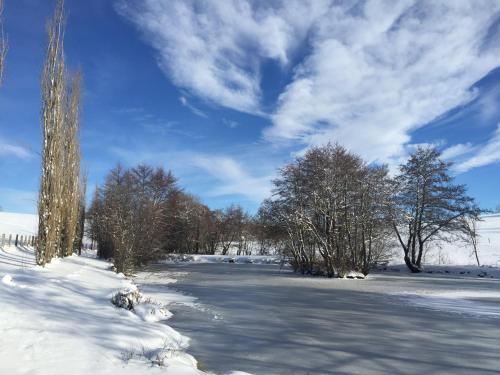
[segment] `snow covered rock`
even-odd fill
[[[139,291],[135,288],[130,288],[119,292],[112,296],[111,301],[115,306],[129,310],[133,310],[135,305],[139,303],[142,297]]]
[[[363,273],[355,271],[349,271],[344,277],[344,278],[353,279],[365,279],[366,277]]]

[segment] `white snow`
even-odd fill
[[[500,291],[486,291],[470,290],[435,292],[429,290],[417,294],[413,293],[402,293],[400,294],[403,301],[412,305],[429,309],[466,315],[481,317],[491,317],[500,318]]]
[[[31,214],[27,214],[4,212],[0,212],[0,237],[3,233],[8,236],[9,234],[16,235],[14,234],[23,235],[35,235],[38,230],[38,215]]]
[[[156,322],[169,319],[173,314],[160,304],[156,303],[142,303],[134,307],[134,313],[141,317],[144,321],[151,322]]]
[[[35,266],[33,254],[30,248],[0,248],[0,374],[67,375],[69,370],[72,375],[103,374],[118,374],[129,375],[142,374],[199,375],[204,373],[196,368],[197,361],[185,351],[189,344],[189,339],[162,322],[172,316],[165,305],[156,301],[146,293],[144,303],[135,306],[133,312],[111,305],[110,298],[120,290],[133,290],[137,287],[128,279],[111,271],[109,263],[90,258],[74,256],[56,261],[44,268]],[[170,302],[177,300],[174,292],[169,293]]]
[[[478,254],[481,265],[500,266],[500,214],[494,214],[492,215],[484,215],[481,221],[477,222],[478,240]],[[449,242],[436,242],[431,244],[423,259],[424,264],[433,265],[476,265],[476,259],[471,245],[458,241],[453,241]],[[399,248],[395,262],[401,262],[402,250]]]
[[[7,274],[8,275],[3,276],[1,281],[2,281],[3,284],[10,286],[16,286],[16,285],[13,281],[12,276]]]
[[[174,263],[183,262],[206,263],[242,263],[267,264],[280,264],[280,257],[278,256],[243,255],[239,256],[235,255],[169,255],[166,260],[159,263]]]

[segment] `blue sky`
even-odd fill
[[[268,196],[276,169],[311,146],[337,141],[372,162],[385,162],[394,168],[419,144],[436,144],[447,159],[455,162],[454,173],[484,208],[493,208],[500,203],[500,5],[499,1],[401,1],[396,4],[392,1],[279,1],[65,0],[69,14],[66,38],[66,57],[70,69],[81,68],[85,77],[81,141],[84,166],[88,171],[90,191],[118,161],[129,167],[143,162],[171,169],[179,179],[180,185],[212,207],[222,207],[236,201],[253,213],[263,198]],[[0,206],[7,211],[35,212],[39,174],[41,137],[39,79],[44,56],[45,24],[53,9],[53,1],[6,0],[4,16],[9,45],[4,83],[0,90]]]

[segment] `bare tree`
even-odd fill
[[[0,85],[2,84],[5,61],[6,56],[8,48],[8,44],[7,39],[4,32],[3,23],[3,11],[4,5],[3,0],[0,0]]]
[[[84,173],[82,177],[79,191],[80,195],[79,199],[78,216],[78,222],[74,246],[78,253],[78,255],[81,255],[81,251],[83,246],[83,241],[85,226],[86,199],[87,184],[88,174]]]
[[[449,173],[450,164],[441,160],[439,152],[434,148],[418,148],[410,157],[406,164],[401,165],[400,174],[396,177],[397,191],[395,196],[396,208],[393,224],[398,240],[404,252],[404,260],[409,269],[413,272],[422,272],[422,258],[426,244],[434,240],[450,240],[452,235],[465,231],[463,220],[477,220],[481,211],[471,197],[467,196],[465,185],[453,185],[453,179]]]
[[[474,254],[478,267],[480,264],[478,253],[478,242],[479,236],[477,228],[477,222],[481,220],[477,218],[471,217],[463,217],[460,221],[462,227],[460,231],[461,236],[464,241],[472,246],[472,253]]]
[[[58,1],[53,18],[49,22],[47,26],[48,42],[45,63],[43,70],[41,87],[42,91],[42,122],[43,136],[42,159],[42,172],[38,206],[39,214],[39,221],[37,255],[37,264],[44,265],[58,253],[61,242],[60,237],[62,225],[62,203],[63,178],[62,174],[63,130],[65,115],[64,107],[65,95],[65,64],[63,52],[64,46],[64,31],[65,27],[63,1]]]
[[[71,85],[66,96],[65,111],[65,118],[63,140],[64,153],[63,154],[63,197],[63,233],[61,251],[61,256],[67,256],[73,254],[75,244],[77,237],[78,224],[80,215],[81,195],[80,189],[81,185],[80,178],[80,148],[79,143],[81,80],[81,74],[79,72],[72,77]]]
[[[80,189],[80,148],[79,144],[81,77],[79,72],[71,78],[68,87],[64,55],[64,40],[65,24],[64,1],[60,0],[56,3],[55,13],[47,25],[48,43],[45,62],[42,74],[41,88],[42,94],[42,125],[43,135],[42,158],[42,172],[38,206],[39,210],[39,222],[37,254],[37,263],[44,266],[55,256],[67,256],[73,254],[79,218],[79,208],[81,196]]]

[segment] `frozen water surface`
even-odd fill
[[[272,265],[199,263],[151,266],[155,276],[144,282],[143,288],[155,289],[158,294],[176,291],[186,294],[186,302],[168,307],[175,315],[167,323],[191,339],[191,345],[188,351],[196,357],[203,369],[220,373],[237,370],[258,374],[423,374],[437,373],[458,374],[498,374],[500,370],[500,280],[489,279],[389,273],[372,275],[368,280],[349,280],[301,277]],[[171,284],[172,277],[178,280]]]

